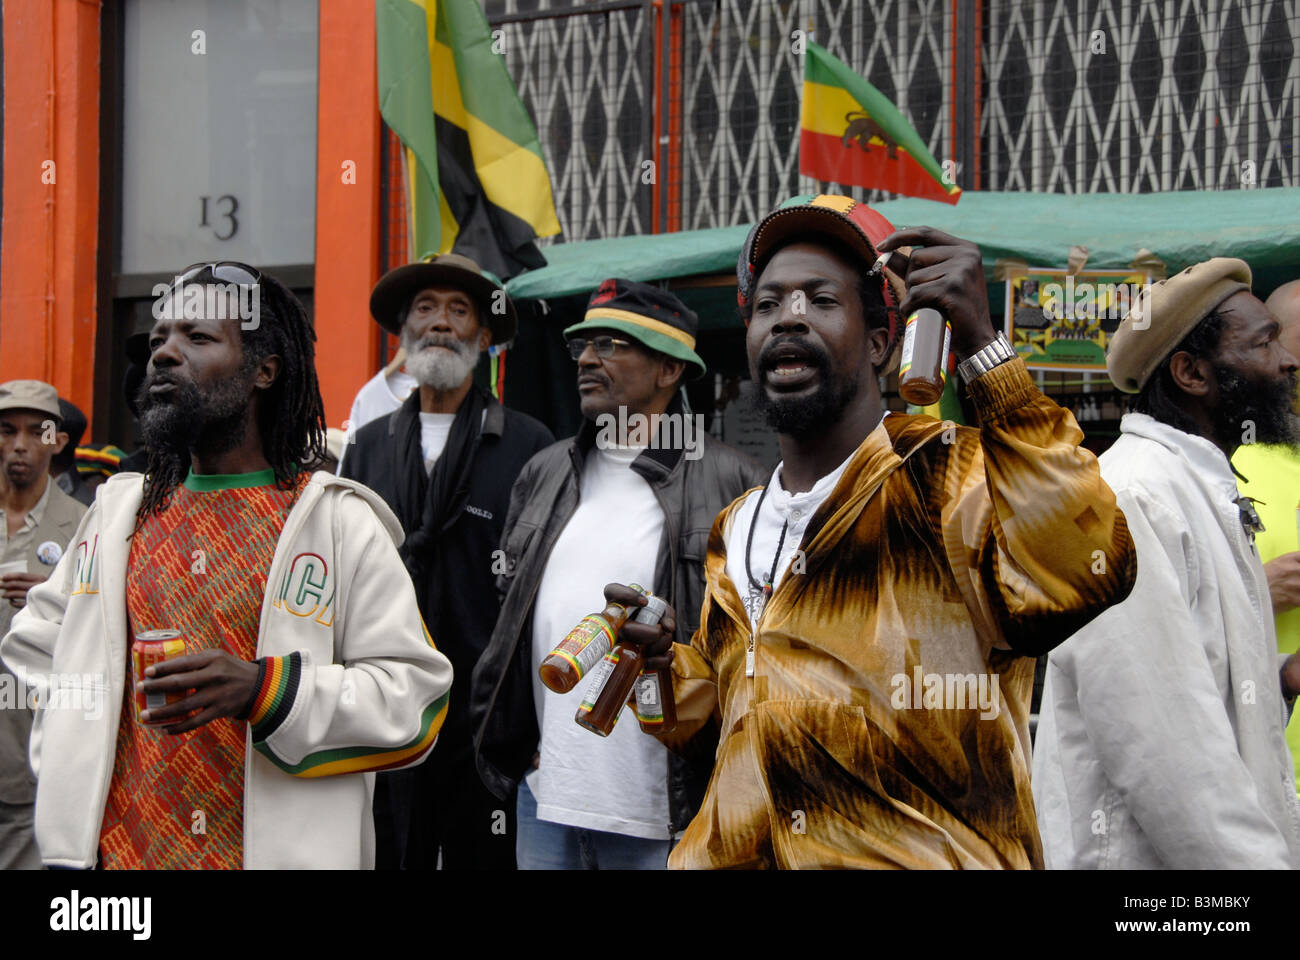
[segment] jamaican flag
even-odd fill
[[[820,180],[875,189],[956,204],[962,192],[954,183],[944,183],[943,170],[899,110],[876,88],[819,45],[810,42],[806,45],[800,140],[800,173]]]
[[[503,279],[546,264],[532,240],[560,232],[549,180],[536,131],[499,54],[494,51],[490,28],[477,0],[376,0],[379,96],[381,116],[403,142],[412,260],[449,252],[465,255]]]

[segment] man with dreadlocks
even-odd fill
[[[396,547],[402,531],[391,511],[364,486],[308,469],[321,461],[325,431],[314,365],[314,333],[301,304],[280,282],[240,263],[191,266],[157,300],[146,376],[137,399],[149,460],[147,474],[117,474],[106,483],[49,581],[33,589],[0,649],[6,664],[38,693],[29,754],[37,776],[36,837],[45,865],[68,867],[221,868],[286,867],[369,868],[374,862],[373,771],[417,764],[428,754],[445,716],[452,669],[428,637]],[[185,654],[153,668],[137,688],[127,662],[132,639],[145,630],[176,629],[185,643]],[[179,702],[137,713],[136,694],[181,694]]]

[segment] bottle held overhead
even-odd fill
[[[928,406],[937,402],[943,393],[946,380],[951,337],[951,328],[945,317],[938,311],[931,308],[920,308],[906,319],[899,369],[899,392],[905,401],[918,406]],[[901,253],[896,251],[881,255],[871,269],[871,274],[876,275],[886,268],[901,277],[906,275],[911,261]]]

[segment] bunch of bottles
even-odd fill
[[[666,610],[666,602],[634,583],[631,587],[645,598],[645,606],[632,606],[611,602],[601,611],[584,617],[542,662],[539,668],[540,679],[548,688],[558,693],[569,693],[585,676],[590,675],[587,687],[575,717],[579,725],[601,736],[608,736],[616,724],[624,706],[635,690],[633,705],[642,731],[650,734],[668,732],[676,727],[676,719],[670,672],[665,668],[647,671],[643,667],[644,660],[638,645],[619,643],[619,632],[628,621],[652,625],[657,624]]]

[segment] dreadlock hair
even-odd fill
[[[1132,411],[1148,415],[1157,420],[1188,433],[1196,434],[1200,429],[1182,409],[1187,395],[1176,385],[1171,372],[1171,359],[1175,352],[1187,352],[1197,359],[1215,360],[1228,319],[1217,309],[1203,318],[1179,343],[1159,365],[1130,405]]]
[[[268,274],[261,273],[256,326],[241,330],[242,359],[240,375],[249,375],[267,356],[276,355],[282,360],[278,374],[270,387],[260,392],[258,403],[258,427],[264,455],[271,464],[277,489],[291,490],[300,471],[317,467],[327,458],[325,417],[314,361],[315,331],[303,305],[283,283]],[[142,500],[137,515],[136,530],[150,516],[163,510],[174,489],[183,481],[190,465],[187,458],[177,458],[173,453],[150,446]],[[207,270],[187,279],[187,283],[221,283]]]
[[[753,275],[755,288],[760,276],[775,255],[786,247],[801,243],[822,247],[854,270],[857,280],[856,288],[867,331],[877,328],[889,329],[892,317],[896,316],[898,308],[886,305],[881,289],[882,277],[869,275],[870,264],[864,264],[860,255],[836,237],[824,234],[809,233],[792,235],[767,252],[755,266]],[[747,303],[739,308],[741,318],[748,326],[753,314],[755,298],[752,294]],[[883,359],[877,369],[887,364],[894,351],[898,339],[896,330],[883,355]]]

